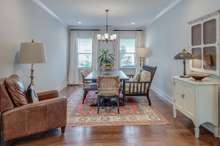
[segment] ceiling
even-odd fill
[[[105,25],[105,9],[110,9],[109,20],[109,24],[114,27],[117,28],[125,27],[134,28],[142,27],[152,22],[159,14],[165,10],[177,0],[40,0],[44,5],[58,16],[66,25],[80,27],[99,27]]]

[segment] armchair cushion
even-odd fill
[[[59,94],[57,90],[50,90],[52,91],[47,91],[38,93],[37,95],[40,101],[50,99],[55,98],[59,96]]]
[[[9,96],[10,96],[12,100],[15,105],[16,106],[20,106],[28,104],[26,97],[25,89],[26,91],[24,84],[20,79],[18,76],[19,75],[12,75],[6,79],[6,86],[8,90]]]
[[[7,91],[5,84],[5,79],[0,79],[0,111],[1,113],[6,111],[9,110],[13,109],[14,107],[13,103],[8,94]]]
[[[138,71],[134,76],[134,77],[129,80],[131,81],[140,81],[140,73]]]
[[[148,71],[143,70],[140,75],[140,81],[143,82],[151,81],[151,73]]]
[[[103,89],[98,91],[98,95],[101,96],[119,96],[119,89],[117,88],[110,88],[106,89]]]

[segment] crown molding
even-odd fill
[[[157,20],[168,12],[172,9],[178,4],[182,1],[184,0],[177,0],[173,2],[165,8],[157,15],[156,15],[149,25],[151,25],[153,23]]]
[[[60,17],[59,17],[50,9],[43,3],[39,0],[32,0],[32,1],[45,11],[51,16],[57,20],[62,24],[67,27],[67,26]]]

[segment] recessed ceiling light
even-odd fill
[[[82,22],[81,21],[77,21],[78,24],[82,24]]]
[[[132,25],[135,25],[135,22],[131,22]]]

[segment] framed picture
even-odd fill
[[[220,72],[219,63],[220,63],[219,56],[219,44],[220,36],[219,38],[220,30],[220,25],[219,21],[220,17],[219,12],[215,12],[215,13],[205,16],[190,23],[190,47],[192,52],[193,58],[190,62],[190,69],[193,71],[207,73],[216,75],[220,76]]]

